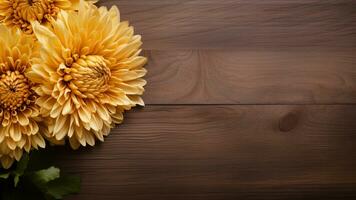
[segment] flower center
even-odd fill
[[[68,82],[70,87],[73,92],[83,97],[92,98],[96,98],[100,93],[105,92],[108,88],[108,84],[111,78],[111,72],[107,65],[107,61],[101,56],[90,55],[88,56],[84,56],[78,59],[70,65],[71,66],[64,69],[64,81]]]
[[[29,98],[32,93],[30,84],[28,80],[25,76],[21,74],[17,71],[7,71],[6,73],[1,75],[0,82],[0,107],[9,110],[15,110],[22,107],[27,105],[31,102]]]

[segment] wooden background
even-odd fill
[[[149,59],[146,92],[144,98],[147,104],[146,108],[139,108],[127,113],[125,123],[112,131],[106,142],[95,147],[83,149],[75,152],[68,150],[59,151],[59,159],[67,171],[81,174],[83,181],[81,194],[68,199],[89,200],[93,199],[108,200],[165,200],[284,199],[356,199],[356,0],[101,0],[100,6],[119,5],[123,20],[130,20],[137,33],[143,35],[145,54]]]

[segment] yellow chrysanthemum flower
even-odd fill
[[[19,160],[22,155],[23,149],[28,152],[33,148],[45,147],[45,142],[43,138],[39,133],[39,123],[38,125],[40,111],[39,107],[35,102],[38,97],[34,90],[35,85],[26,77],[25,72],[30,69],[33,56],[38,56],[37,46],[34,42],[32,37],[25,35],[19,30],[10,30],[0,24],[0,113],[0,159],[1,163],[4,168],[9,168],[15,160]]]
[[[31,22],[36,21],[42,24],[48,24],[51,20],[56,18],[57,15],[60,10],[73,10],[77,7],[79,0],[0,0],[0,22],[2,21],[4,24],[10,27],[16,27],[21,29],[28,34],[32,34],[32,29]]]
[[[118,9],[114,6],[109,11],[104,7],[98,8],[92,4],[81,2],[77,12],[71,12],[61,11],[51,27],[41,26],[38,22],[33,25],[34,33],[42,47],[40,54],[42,59],[37,59],[28,75],[30,79],[40,85],[36,92],[40,97],[37,102],[49,126],[49,134],[57,140],[68,138],[73,149],[89,144],[93,147],[96,138],[102,141],[109,132],[114,123],[121,123],[123,119],[123,112],[137,105],[145,105],[140,97],[143,93],[146,81],[141,78],[147,73],[143,67],[147,59],[139,55],[141,51],[141,36],[134,34],[133,27],[129,26],[128,22],[120,22]]]

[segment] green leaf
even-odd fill
[[[14,178],[14,185],[16,188],[19,182],[20,176],[19,175],[15,175]]]
[[[28,154],[24,154],[19,162],[17,163],[16,168],[14,172],[15,173],[21,176],[25,173],[25,171],[27,168],[29,160],[29,156]]]
[[[79,192],[81,182],[79,177],[69,176],[60,177],[60,169],[53,166],[43,170],[43,166],[52,166],[42,162],[48,159],[32,159],[33,157],[31,153],[31,161],[29,161],[29,154],[24,154],[22,158],[11,171],[0,171],[0,200],[15,200],[32,199],[41,200],[45,199],[48,200],[61,199],[68,195]]]
[[[0,174],[0,178],[3,179],[8,179],[10,175],[10,173],[6,173],[4,174]]]
[[[14,185],[16,188],[18,184],[21,176],[23,176],[27,168],[29,160],[29,156],[28,154],[24,154],[19,162],[17,163],[16,168],[12,173],[13,173],[14,177]]]
[[[52,166],[50,168],[37,171],[33,173],[32,172],[31,178],[30,176],[32,182],[38,187],[40,188],[44,188],[48,182],[52,181],[60,177],[60,169]]]
[[[48,183],[46,189],[46,194],[52,198],[57,199],[61,199],[68,195],[72,194],[77,193],[80,191],[80,187],[81,181],[79,177],[73,176],[65,176],[57,179]]]
[[[50,168],[42,170],[37,171],[33,173],[29,176],[29,180],[45,195],[46,199],[50,200],[55,199],[61,199],[65,196],[69,195],[70,194],[76,193],[80,191],[80,178],[78,177],[72,176],[68,176],[60,177],[60,171],[58,168],[54,167],[50,167]]]

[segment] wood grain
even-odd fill
[[[118,5],[122,14],[122,19],[131,21],[137,32],[143,35],[145,49],[152,50],[195,49],[251,49],[276,50],[296,48],[301,49],[330,49],[334,50],[348,48],[354,49],[356,45],[356,0],[350,0],[275,0],[270,1],[258,0],[225,0],[221,1],[207,0],[102,0],[99,4],[108,6]]]
[[[356,199],[356,160],[354,160],[356,140],[356,106],[240,106],[152,106],[130,112],[127,116],[125,123],[113,131],[104,144],[98,146],[94,149],[75,152],[64,150],[60,152],[57,159],[62,161],[67,171],[80,173],[83,178],[83,188],[81,194],[73,199],[119,199],[238,199]]]
[[[173,200],[286,199],[290,200],[305,199],[349,199],[356,200],[356,122],[356,0],[151,0],[101,0],[100,5],[119,5],[122,20],[129,20],[135,28],[135,32],[143,36],[145,53],[149,59],[146,91],[144,98],[148,106],[142,109],[136,109],[128,113],[124,124],[114,129],[104,144],[74,152],[67,149],[56,151],[54,156],[67,172],[78,173],[84,178],[82,192],[70,199],[135,200]]]
[[[354,51],[335,52],[319,51],[251,51],[205,50],[184,51],[148,51],[144,54],[150,59],[147,68],[149,72],[147,77],[148,83],[144,98],[147,104],[342,104],[356,104],[356,57]]]

